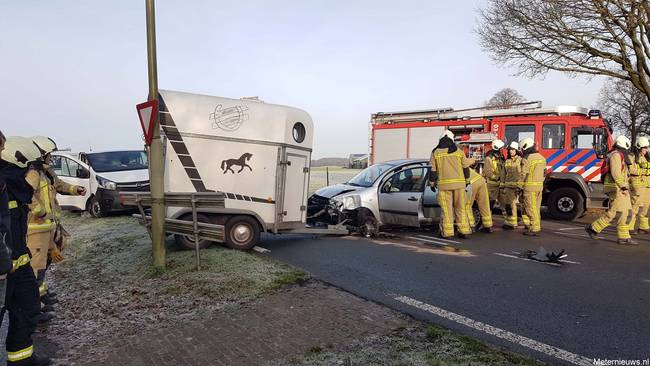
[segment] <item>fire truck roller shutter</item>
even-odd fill
[[[429,159],[431,155],[431,152],[438,142],[439,138],[444,132],[446,128],[439,126],[441,127],[426,127],[410,128],[409,137],[409,154],[408,158],[415,159]]]

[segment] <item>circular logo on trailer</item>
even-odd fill
[[[492,130],[495,132],[498,132],[499,128],[499,125],[497,124],[493,124]]]
[[[212,121],[212,129],[219,129],[230,132],[238,130],[245,121],[249,119],[249,116],[247,112],[249,108],[245,105],[241,105],[225,108],[220,104],[215,107],[214,113],[210,113],[209,119]]]

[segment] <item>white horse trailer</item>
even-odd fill
[[[200,207],[193,211],[187,199],[181,208],[167,204],[167,221],[174,223],[192,220],[194,215],[201,222],[223,227],[223,240],[230,248],[249,249],[257,243],[261,232],[281,233],[324,232],[306,228],[306,213],[313,134],[313,123],[308,113],[297,108],[270,104],[251,98],[233,99],[171,91],[161,90],[159,104],[160,125],[164,140],[165,172],[165,195],[198,193],[194,196]],[[196,244],[191,235],[176,233],[176,240],[179,245],[193,248]],[[203,236],[198,246],[206,246],[213,237]],[[346,233],[339,228],[332,228],[328,233]],[[201,200],[219,202],[215,204],[201,204]],[[217,195],[223,199],[214,200]],[[168,223],[165,227],[174,227]]]

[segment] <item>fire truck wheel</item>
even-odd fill
[[[555,190],[551,193],[548,199],[548,204],[549,212],[552,218],[560,220],[573,220],[581,216],[584,211],[584,198],[576,189],[568,187],[564,187]]]
[[[174,239],[176,244],[179,249],[188,250],[195,250],[195,242],[193,236],[175,234]],[[204,223],[210,223],[209,219],[206,215],[202,214],[197,214],[197,221]],[[207,247],[212,243],[207,240],[199,240],[199,247],[202,249]],[[193,221],[192,214],[188,214],[182,215],[179,220]]]
[[[258,222],[250,216],[234,216],[227,221],[225,227],[225,242],[228,247],[239,250],[250,250],[260,241],[260,228]]]

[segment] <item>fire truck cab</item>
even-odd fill
[[[432,150],[436,145],[440,135],[446,130],[454,132],[457,141],[469,155],[477,158],[480,167],[483,155],[490,147],[490,142],[495,138],[500,138],[507,144],[512,141],[519,141],[527,137],[534,138],[539,152],[547,158],[547,174],[542,204],[548,208],[550,217],[561,220],[572,220],[581,216],[587,208],[607,208],[607,199],[602,187],[600,172],[602,161],[612,144],[611,130],[599,112],[573,106],[542,107],[542,102],[529,102],[514,105],[507,109],[476,108],[456,110],[452,108],[396,112],[380,112],[371,115],[370,130],[370,157],[373,164],[396,159],[429,158]]]

